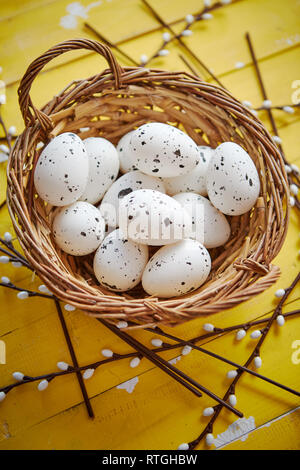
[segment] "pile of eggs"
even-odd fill
[[[47,203],[56,206],[53,217],[52,232],[56,245],[66,253],[77,257],[94,253],[93,269],[98,282],[109,290],[121,292],[130,290],[141,282],[144,290],[150,295],[163,298],[168,298],[185,294],[199,288],[208,278],[211,268],[209,249],[224,245],[230,238],[230,225],[226,216],[236,216],[246,213],[254,206],[260,191],[259,177],[253,161],[243,148],[232,142],[224,142],[215,149],[205,146],[199,146],[186,134],[177,128],[167,124],[157,122],[145,124],[123,136],[116,147],[106,139],[99,137],[90,137],[82,141],[75,133],[64,133],[54,138],[41,152],[34,171],[34,182],[37,194]],[[153,256],[149,258],[149,247],[158,247]]]

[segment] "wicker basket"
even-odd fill
[[[113,322],[120,320],[132,320],[143,326],[161,322],[168,325],[175,324],[232,307],[262,292],[278,279],[280,272],[278,267],[270,264],[281,248],[286,235],[289,213],[289,190],[283,160],[270,135],[259,120],[227,91],[186,73],[131,67],[120,67],[108,46],[84,38],[64,42],[52,48],[30,64],[22,80],[18,91],[20,107],[26,127],[17,140],[11,154],[8,166],[8,207],[17,235],[26,257],[48,288],[60,299],[94,316],[105,318]],[[253,210],[241,216],[231,218],[232,237],[225,246],[211,251],[212,261],[212,270],[208,281],[196,291],[182,297],[164,300],[147,296],[140,286],[128,293],[113,293],[100,286],[93,275],[91,257],[72,257],[62,252],[54,243],[50,229],[54,208],[44,203],[35,193],[33,182],[33,173],[40,151],[37,145],[40,141],[47,143],[51,137],[66,131],[76,132],[81,138],[101,135],[116,144],[125,133],[149,121],[165,122],[178,126],[194,139],[198,144],[215,146],[224,141],[233,141],[244,147],[250,154],[258,170],[261,182],[261,193]],[[84,80],[73,81],[40,110],[34,107],[29,95],[32,83],[38,74],[48,62],[61,54],[76,49],[86,49],[94,51],[105,57],[110,67],[101,73]]]

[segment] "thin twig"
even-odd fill
[[[225,88],[221,82],[219,80],[214,74],[204,63],[186,44],[182,39],[180,35],[177,35],[170,25],[164,21],[154,8],[146,1],[148,0],[142,0],[142,1],[151,12],[152,14],[162,26],[168,30],[184,49],[188,51],[188,52],[201,67],[204,68],[207,73],[217,82],[219,86]],[[152,57],[156,57],[156,55]]]
[[[219,397],[205,387],[200,384],[192,379],[175,367],[156,354],[155,352],[146,347],[141,343],[123,331],[120,331],[118,328],[102,319],[98,319],[101,323],[134,348],[152,362],[161,367],[163,365],[170,369],[177,374],[183,377],[203,392],[228,409],[240,417],[244,415],[239,411],[237,410],[229,404],[224,401]]]
[[[105,43],[110,47],[116,50],[128,60],[136,66],[137,66],[141,65],[137,62],[120,48],[117,44],[110,41],[105,37],[97,30],[88,23],[86,22],[85,21],[84,26],[92,32],[99,39]]]
[[[70,337],[64,317],[60,304],[57,298],[53,298],[63,331],[66,341],[71,357],[78,381],[84,400],[88,413],[89,417],[94,418],[94,414],[88,395],[81,372],[80,372],[78,363],[74,348]]]

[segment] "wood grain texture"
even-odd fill
[[[38,392],[34,383],[12,391],[0,407],[0,449],[174,449],[181,443],[193,439],[203,427],[207,419],[202,416],[202,409],[213,404],[208,397],[197,399],[144,359],[138,369],[130,369],[128,360],[100,368],[86,384],[96,416],[94,420],[88,420],[75,376],[56,378],[43,393]],[[262,102],[243,36],[247,28],[251,33],[270,98],[276,104],[291,103],[292,81],[300,79],[299,60],[299,1],[242,0],[217,12],[214,19],[198,25],[188,43],[219,76],[226,86],[241,100],[248,99],[257,107]],[[28,0],[23,2],[0,2],[0,32],[2,79],[7,82],[7,102],[2,113],[8,125],[16,125],[19,133],[23,127],[16,96],[18,82],[29,62],[48,47],[64,39],[78,36],[93,37],[81,27],[85,18],[78,17],[77,28],[67,31],[59,25],[61,17],[68,14],[66,8],[71,1],[42,1]],[[10,374],[17,370],[33,375],[55,370],[57,360],[71,361],[52,302],[36,298],[19,301],[13,291],[0,288],[0,337],[7,345],[7,365],[0,365],[0,385],[8,383]],[[224,445],[223,449],[299,449],[299,410],[286,414],[300,405],[297,398],[253,377],[244,376],[237,388],[238,408],[244,412],[246,418],[253,417],[256,429],[248,434],[248,438]],[[288,286],[299,270],[299,218],[292,212],[288,236],[283,249],[275,260],[282,270],[281,279],[268,291],[245,303],[228,311],[218,313],[210,321],[221,327],[266,315],[274,309],[274,293],[277,288]],[[147,13],[139,0],[129,0],[125,9],[120,9],[121,0],[104,1],[88,13],[90,23],[115,42],[157,27],[156,21]],[[283,328],[274,327],[263,346],[261,373],[299,390],[299,365],[292,363],[292,343],[300,338],[299,319],[295,317],[288,320]],[[33,100],[39,107],[72,80],[94,74],[105,65],[96,55],[82,53],[66,56],[40,76],[33,90]],[[107,347],[121,353],[130,350],[96,321],[77,311],[67,313],[66,319],[80,365],[99,360],[101,349]],[[193,350],[190,355],[180,359],[177,365],[217,393],[222,394],[228,385],[226,378],[228,367]],[[298,142],[300,111],[290,116],[276,110],[275,115],[287,158],[300,166],[300,155]],[[206,348],[235,360],[245,360],[254,344],[249,335],[238,345],[232,333],[206,343]],[[166,21],[173,21],[199,9],[199,0],[151,0]],[[124,50],[136,58],[142,53],[151,54],[160,43],[161,32],[154,32],[123,44]],[[1,275],[9,276],[15,283],[31,289],[37,288],[40,282],[24,269],[1,265]],[[186,69],[178,56],[179,49],[173,44],[168,58],[155,61],[152,65],[173,70]],[[204,320],[196,320],[171,330],[177,336],[189,338],[201,331]],[[225,410],[220,416],[214,429],[214,436],[223,433],[236,419]],[[0,234],[13,229],[4,207],[0,213]],[[132,394],[115,386],[138,376],[138,381]],[[299,308],[300,286],[290,298],[286,311]],[[0,163],[0,203],[5,195],[5,167]],[[135,336],[150,345],[151,333],[136,331]],[[239,60],[248,65],[236,71],[235,64]],[[164,355],[167,359],[180,355],[179,350]],[[82,0],[85,7],[93,2]],[[261,117],[266,124],[266,116],[261,112]],[[175,28],[181,28],[181,22]]]

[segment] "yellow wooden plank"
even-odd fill
[[[32,99],[38,108],[43,105],[64,86],[75,78],[84,78],[95,74],[98,69],[102,69],[106,66],[104,60],[95,54],[38,75],[32,89]],[[275,56],[261,62],[262,72],[268,87],[270,98],[275,105],[292,104],[292,83],[297,79],[300,60],[300,48],[295,48],[288,51],[282,56]],[[259,107],[262,101],[254,71],[252,67],[246,67],[245,69],[234,71],[222,78],[224,84],[238,99],[251,101],[254,107]],[[293,144],[298,133],[300,113],[300,108],[296,108],[295,113],[291,115],[277,110],[274,113],[280,134],[284,138],[287,133],[286,149],[288,153],[290,161],[294,161],[299,155],[298,147]],[[6,93],[8,105],[3,106],[3,116],[8,125],[15,125],[19,134],[23,129],[23,121],[19,109],[17,97],[17,83],[7,87]],[[187,69],[181,62],[178,56],[173,54],[176,64],[172,68],[182,70]],[[260,112],[259,116],[268,128],[270,127],[266,112]],[[160,59],[159,65],[163,68],[163,59]],[[282,86],[276,86],[276,79]],[[287,127],[290,123],[295,123],[292,127]],[[273,69],[277,70],[275,79]],[[288,75],[285,70],[289,70]]]
[[[74,28],[67,29],[61,25],[61,19],[69,15],[68,6],[73,3],[68,0],[56,1],[1,21],[0,40],[2,51],[2,61],[5,65],[2,78],[8,84],[21,78],[22,73],[30,62],[55,43],[74,37],[94,37],[82,24],[87,20],[112,41],[118,41],[157,27],[157,22],[149,13],[139,0],[127,0],[125,9],[123,0],[114,0],[110,3],[104,1],[100,4],[86,0],[79,2],[85,9],[95,5],[89,10],[81,10],[81,16],[74,16]],[[217,74],[232,70],[238,61],[249,62],[249,56],[246,45],[242,38],[246,29],[240,18],[247,18],[247,27],[254,35],[255,44],[259,44],[258,57],[261,58],[289,48],[299,43],[297,19],[299,15],[299,5],[296,0],[286,0],[284,10],[280,1],[266,0],[252,0],[250,8],[247,1],[243,0],[215,12],[215,21],[204,21],[195,26],[195,34],[186,41]],[[170,9],[168,0],[153,2],[167,22],[185,16],[186,11],[197,11],[200,2],[193,0],[186,2],[174,2]],[[156,43],[161,37],[161,33],[153,37],[145,36],[139,43],[147,54],[151,54]],[[126,46],[126,50],[131,51],[135,59],[139,58],[139,47],[134,41]],[[57,59],[57,63],[64,63],[80,55],[73,53]],[[221,32],[222,48],[219,42]],[[119,27],[126,24],[126,28]],[[264,27],[267,21],[268,28]],[[224,49],[227,53],[223,54]]]
[[[247,435],[244,435],[241,439],[230,444],[224,447],[225,450],[241,450],[245,449],[262,450],[299,450],[300,444],[299,428],[300,424],[300,410],[299,407],[283,415],[281,415],[260,427]]]
[[[15,412],[8,420],[9,412],[1,416],[2,423],[7,423],[11,438],[7,440],[4,432],[0,444],[0,449],[18,448],[77,449],[134,449],[138,448],[157,449],[176,448],[180,442],[195,437],[209,419],[201,416],[204,408],[213,404],[212,400],[206,397],[198,399],[169,379],[157,369],[151,369],[144,373],[139,370],[131,371],[126,363],[121,370],[114,364],[108,372],[106,368],[98,370],[88,384],[96,416],[95,421],[88,420],[83,406],[66,406],[66,411],[54,413],[55,405],[59,408],[62,393],[69,400],[69,392],[76,388],[65,378],[59,379],[51,384],[45,392],[30,391],[31,385],[26,386],[27,390],[21,393],[25,404],[34,395],[35,406],[33,410],[24,406],[21,410],[18,406],[18,392],[12,394],[7,400],[4,411],[15,407]],[[246,418],[253,416],[256,427],[296,406],[299,399],[283,391],[278,392],[276,388],[253,377],[245,377],[237,387],[238,407],[247,413]],[[295,324],[298,320],[292,317],[280,331],[275,325],[268,339],[269,344],[264,346],[262,372],[270,377],[280,381],[286,380],[287,372],[290,378],[288,385],[295,387],[299,382],[291,356],[292,350],[291,345],[295,337]],[[228,385],[225,373],[231,368],[194,350],[194,352],[180,360],[179,367],[221,395]],[[248,338],[237,344],[232,333],[218,340],[205,345],[207,349],[236,358],[247,357],[254,341]],[[226,430],[237,419],[226,411],[222,413],[214,428],[215,437]],[[124,389],[115,389],[120,380],[119,372],[123,374],[122,379],[134,378],[138,373],[138,381],[132,394],[128,394]],[[102,384],[109,381],[112,387],[103,393]],[[269,346],[276,339],[276,351]],[[284,367],[278,368],[279,361]],[[82,430],[82,422],[84,422],[84,434]],[[124,369],[128,373],[124,377]]]
[[[17,15],[22,14],[26,11],[33,9],[38,7],[45,6],[49,3],[58,0],[14,0],[13,2],[9,2],[6,0],[0,0],[0,21],[6,18],[10,18]]]

